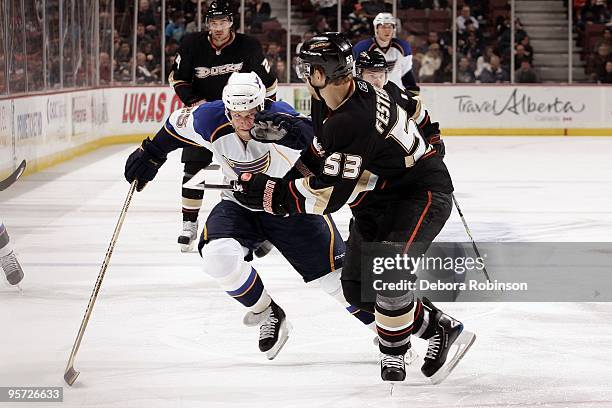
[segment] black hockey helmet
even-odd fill
[[[206,22],[212,19],[223,17],[228,17],[230,21],[233,21],[233,14],[227,1],[221,0],[213,1],[209,7],[207,11],[205,16]]]
[[[361,76],[364,69],[373,70],[378,70],[388,72],[388,65],[386,60],[384,56],[378,51],[373,50],[371,51],[364,51],[359,54],[356,63],[356,72],[357,76]]]
[[[352,73],[354,65],[354,60],[352,52],[352,46],[348,39],[340,33],[336,32],[327,32],[315,36],[304,42],[300,50],[296,66],[296,71],[299,78],[304,79],[309,79],[316,67],[320,69],[326,74],[327,82],[344,77]]]

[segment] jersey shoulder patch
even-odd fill
[[[220,134],[220,131],[225,128],[232,128],[225,114],[225,108],[223,102],[218,99],[217,101],[209,102],[199,106],[194,113],[194,126],[197,132],[207,141],[212,143]]]
[[[370,50],[370,49],[374,43],[373,37],[359,41],[353,48],[353,52],[355,57],[357,57],[361,52]]]

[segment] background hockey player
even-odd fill
[[[22,280],[24,276],[22,268],[17,259],[10,241],[10,238],[4,224],[0,220],[0,265],[2,268],[9,284],[14,285],[18,285]]]
[[[247,325],[260,325],[260,349],[272,359],[278,352],[289,334],[284,312],[269,296],[260,277],[249,261],[253,250],[265,239],[270,240],[307,282],[316,281],[324,291],[343,304],[346,309],[373,330],[373,314],[350,306],[343,297],[340,277],[344,254],[344,243],[331,217],[307,214],[286,217],[250,210],[236,201],[231,191],[223,191],[221,202],[214,207],[206,222],[199,247],[205,271],[216,280],[227,293],[250,310],[244,321]],[[142,189],[145,183],[153,178],[168,152],[186,144],[204,143],[211,147],[221,163],[225,177],[232,181],[245,171],[254,172],[282,178],[292,167],[303,149],[312,143],[313,131],[310,120],[299,116],[286,102],[265,102],[265,86],[255,73],[234,73],[223,91],[223,101],[208,102],[195,108],[187,108],[174,112],[153,140],[147,139],[128,159],[125,172],[127,181],[139,180],[138,189]],[[275,135],[275,143],[261,143],[251,137],[250,131],[254,126],[255,115],[259,112],[261,123],[254,135],[260,135],[264,132]]]
[[[233,13],[227,3],[220,1],[212,3],[207,11],[205,23],[208,31],[189,34],[183,40],[177,54],[169,80],[179,98],[187,106],[196,106],[206,101],[220,100],[223,88],[232,72],[256,72],[267,88],[267,97],[275,96],[277,81],[274,75],[270,73],[270,68],[258,41],[252,37],[233,31]],[[202,204],[203,191],[182,187],[183,230],[178,240],[183,251],[190,251],[194,246],[198,228],[198,214]],[[183,184],[191,179],[196,173],[210,164],[212,160],[212,153],[204,147],[195,145],[184,148],[181,160],[184,164]]]
[[[374,50],[369,51],[364,51],[359,54],[355,63],[355,70],[357,77],[371,83],[375,87],[384,89],[394,100],[404,100],[405,104],[405,108],[411,116],[418,111],[422,110],[425,114],[420,116],[420,120],[417,124],[423,135],[426,141],[436,149],[439,156],[443,158],[445,154],[445,147],[440,135],[439,123],[432,121],[420,97],[404,91],[393,82],[388,81],[388,65],[383,55]]]
[[[410,348],[410,334],[428,340],[428,349],[421,372],[436,383],[445,378],[474,341],[475,335],[464,330],[460,322],[443,313],[426,299],[418,300],[411,291],[390,294],[377,292],[375,304],[363,302],[361,295],[361,252],[363,243],[382,242],[402,243],[403,253],[411,257],[420,256],[440,231],[450,215],[453,186],[446,167],[434,148],[425,141],[417,126],[427,113],[423,108],[407,112],[410,108],[402,100],[394,101],[385,91],[352,77],[354,64],[351,44],[340,33],[325,33],[305,42],[300,51],[296,68],[300,77],[304,79],[312,96],[311,107],[316,140],[297,163],[302,177],[289,181],[263,174],[243,174],[240,179],[241,192],[234,195],[243,204],[277,214],[315,213],[322,214],[335,212],[348,202],[353,215],[342,278],[344,295],[350,303],[375,312],[381,355],[381,378],[386,381],[401,381],[405,379],[405,354]],[[461,346],[453,355],[448,355],[452,345]]]
[[[397,20],[391,13],[378,13],[373,21],[374,37],[360,41],[354,47],[353,51],[355,60],[362,51],[377,51],[384,55],[389,67],[388,79],[399,87],[408,91],[414,94],[418,94],[419,88],[416,83],[412,70],[413,63],[411,46],[408,42],[395,37]]]

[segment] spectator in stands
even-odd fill
[[[157,23],[155,18],[153,9],[150,6],[149,0],[140,0],[139,4],[138,17],[138,22],[143,24],[145,27],[148,26],[156,27]]]
[[[327,21],[326,17],[322,15],[317,15],[314,21],[310,31],[311,31],[315,34],[320,34],[322,33],[331,31],[331,29],[328,24]]]
[[[492,55],[490,59],[490,69],[483,69],[479,78],[478,78],[481,83],[501,83],[506,82],[510,79],[507,73],[501,66],[501,62],[500,57],[496,55]]]
[[[461,51],[470,61],[476,61],[479,56],[483,55],[483,51],[477,36],[476,36],[475,32],[470,32],[469,36],[468,36],[465,44]]]
[[[262,22],[269,20],[271,15],[271,8],[269,3],[262,0],[251,0],[248,5],[246,14],[248,15],[247,22],[251,29],[255,29],[261,31],[262,27]]]
[[[110,59],[110,55],[106,52],[101,52],[99,58],[99,64],[100,62],[99,70],[100,80],[101,84],[106,84],[110,83],[111,74],[112,66]]]
[[[120,42],[120,46],[118,50],[115,54],[115,57],[118,62],[119,63],[123,63],[130,62],[130,61],[132,57],[131,48],[130,44],[126,41]]]
[[[494,50],[493,46],[486,46],[484,54],[477,58],[476,63],[476,68],[474,72],[476,79],[480,77],[482,72],[484,69],[491,70],[490,65],[490,59],[494,54]]]
[[[273,70],[280,84],[281,83],[286,83],[287,81],[286,63],[284,59],[278,58],[280,59],[277,59]]]
[[[462,6],[461,15],[456,18],[456,22],[458,34],[462,34],[466,29],[466,22],[471,21],[475,28],[478,30],[479,24],[477,19],[471,15],[470,7],[466,5]]]
[[[475,83],[475,77],[470,65],[469,59],[465,57],[461,57],[457,71],[456,79],[458,83]]]
[[[272,41],[267,45],[267,50],[265,54],[265,58],[266,58],[268,62],[270,67],[274,68],[278,59],[282,59],[281,53],[282,49],[280,44],[274,41]]]
[[[605,71],[606,63],[611,59],[610,50],[611,48],[608,44],[602,43],[599,47],[596,54],[591,58],[588,69],[591,73],[591,81],[597,81],[605,75]]]
[[[177,11],[167,23],[165,31],[165,35],[167,39],[171,38],[179,42],[180,42],[186,32],[186,24],[184,16],[182,11]]]
[[[158,80],[157,76],[154,72],[150,70],[147,63],[146,56],[143,52],[138,52],[137,55],[136,78],[137,83],[141,84],[154,82]]]
[[[425,54],[421,60],[421,65],[419,71],[419,75],[420,81],[425,82],[435,82],[436,77],[436,73],[440,68],[442,63],[442,59],[440,51],[440,45],[436,43],[430,45],[428,50]]]
[[[607,23],[609,18],[606,7],[598,2],[598,0],[589,0],[585,6],[580,10],[579,18],[577,24],[579,27],[584,28],[584,25],[589,24],[603,24]]]
[[[515,82],[520,83],[538,83],[539,81],[538,76],[536,72],[532,67],[530,62],[528,58],[524,58],[520,60],[519,67],[515,73]]]
[[[608,84],[612,84],[612,61],[610,60],[606,62],[605,67],[603,74],[598,76],[598,82],[601,83]]]
[[[525,47],[521,44],[520,43],[515,45],[515,67],[519,67],[520,66],[522,61],[526,59],[529,63],[531,65],[533,64],[533,60],[532,55],[528,53],[525,51]]]
[[[152,37],[148,35],[145,29],[145,25],[142,23],[138,23],[137,26],[137,44],[138,48],[142,48],[142,46],[146,43],[150,43],[153,41]]]
[[[532,46],[531,45],[529,36],[525,36],[520,42],[520,43],[524,48],[526,58],[527,57],[531,59],[531,62],[533,59],[534,51]]]
[[[363,36],[368,36],[370,33],[370,25],[369,21],[361,4],[356,2],[353,7],[353,11],[348,15],[348,18],[350,26],[348,32],[350,39],[355,39],[359,40]]]
[[[601,39],[599,39],[593,48],[593,52],[598,52],[596,51],[600,48],[598,47],[603,44],[607,44],[608,46],[612,46],[612,27],[607,27],[603,29],[603,30]]]
[[[411,44],[415,44],[414,49],[423,54],[425,54],[429,49],[429,48],[432,44],[436,44],[441,45],[440,42],[439,34],[438,33],[434,31],[430,31],[427,38],[425,43],[421,44],[417,44],[416,40],[409,40],[407,41]]]

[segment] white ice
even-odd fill
[[[13,288],[0,285],[0,386],[64,386],[64,407],[352,407],[612,407],[612,305],[600,303],[456,303],[441,306],[479,335],[472,349],[443,385],[432,386],[421,376],[418,365],[410,368],[406,382],[396,386],[393,395],[381,380],[372,335],[318,289],[307,287],[277,251],[255,262],[271,295],[284,307],[295,329],[278,358],[269,362],[257,349],[257,330],[240,324],[244,310],[199,269],[202,262],[197,253],[180,254],[176,239],[180,224],[180,181],[182,173],[177,154],[173,154],[152,183],[134,197],[75,365],[82,372],[73,388],[62,383],[64,368],[127,190],[123,174],[124,160],[135,146],[108,147],[23,179],[2,194],[1,213],[26,274],[21,295]],[[447,137],[447,163],[453,174],[457,197],[477,240],[488,241],[612,241],[612,138],[577,138]],[[467,240],[458,216],[454,211],[439,239]],[[349,214],[344,210],[334,216],[345,239]],[[217,193],[207,192],[202,219],[216,202]],[[424,356],[425,343],[414,339],[414,346]]]

